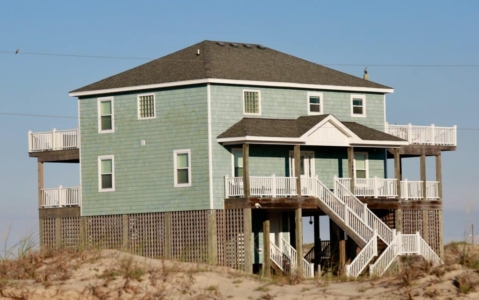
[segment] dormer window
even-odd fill
[[[311,115],[322,114],[323,112],[323,94],[321,93],[308,93],[308,114]]]
[[[354,117],[365,117],[366,115],[366,99],[364,95],[351,95],[351,116]]]

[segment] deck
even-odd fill
[[[30,157],[37,157],[39,162],[54,162],[75,163],[79,163],[80,159],[79,154],[80,142],[79,129],[63,130],[59,130],[53,129],[52,131],[44,132],[36,132],[28,131],[28,151]]]

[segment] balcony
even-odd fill
[[[395,179],[381,178],[375,177],[373,178],[359,178],[355,180],[354,191],[354,195],[358,197],[385,198],[397,198],[398,194],[397,189],[397,180]],[[407,180],[401,181],[401,199],[406,200],[424,200],[423,181],[411,181]],[[439,199],[439,181],[426,181],[426,200],[435,200]],[[350,188],[351,178],[336,178],[335,184],[339,183],[349,190]]]
[[[81,197],[80,193],[81,187],[65,187],[59,186],[58,188],[42,189],[41,192],[41,208],[50,208],[67,207],[80,206],[81,201]]]
[[[404,125],[393,125],[386,123],[386,133],[403,139],[408,141],[412,145],[425,145],[448,146],[457,146],[457,126],[449,127],[438,127],[434,125],[428,126],[413,126],[412,124]]]
[[[52,131],[44,132],[28,132],[28,147],[29,152],[56,151],[60,150],[64,150],[79,149],[79,129],[63,130],[59,130],[53,129]]]

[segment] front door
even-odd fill
[[[310,177],[314,177],[315,173],[314,162],[314,152],[312,151],[301,151],[300,154],[300,175],[303,176]],[[291,177],[296,177],[294,165],[294,152],[290,150],[289,169],[289,173]]]

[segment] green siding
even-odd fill
[[[207,96],[206,85],[154,91],[156,98],[156,119],[138,120],[137,113],[137,93],[128,93],[114,96],[114,118],[115,133],[98,134],[97,111],[97,97],[80,99],[81,134],[82,215],[86,216],[93,215],[137,213],[167,211],[197,210],[210,208],[209,197]],[[173,152],[177,149],[191,149],[192,187],[174,187],[173,166]],[[102,155],[115,155],[115,192],[98,192],[98,157]],[[141,146],[141,140],[145,140],[147,145]]]
[[[353,121],[383,131],[385,122],[384,115],[384,95],[380,94],[292,89],[242,86],[211,85],[211,94],[212,135],[213,177],[213,185],[214,205],[215,209],[223,208],[224,190],[224,175],[232,176],[232,163],[231,146],[225,147],[216,142],[216,137],[244,117],[255,117],[243,115],[243,90],[259,90],[261,94],[261,116],[257,117],[270,118],[295,118],[308,114],[308,92],[323,92],[323,113],[332,114],[342,121]],[[250,175],[270,175],[285,176],[289,175],[289,151],[293,150],[293,146],[252,145],[250,151]],[[347,177],[347,148],[327,147],[302,147],[302,150],[314,150],[316,174],[328,187],[333,188],[333,176]],[[377,176],[384,176],[384,162],[385,158],[383,149],[369,155],[370,177]],[[351,117],[351,94],[366,95],[366,117]]]

